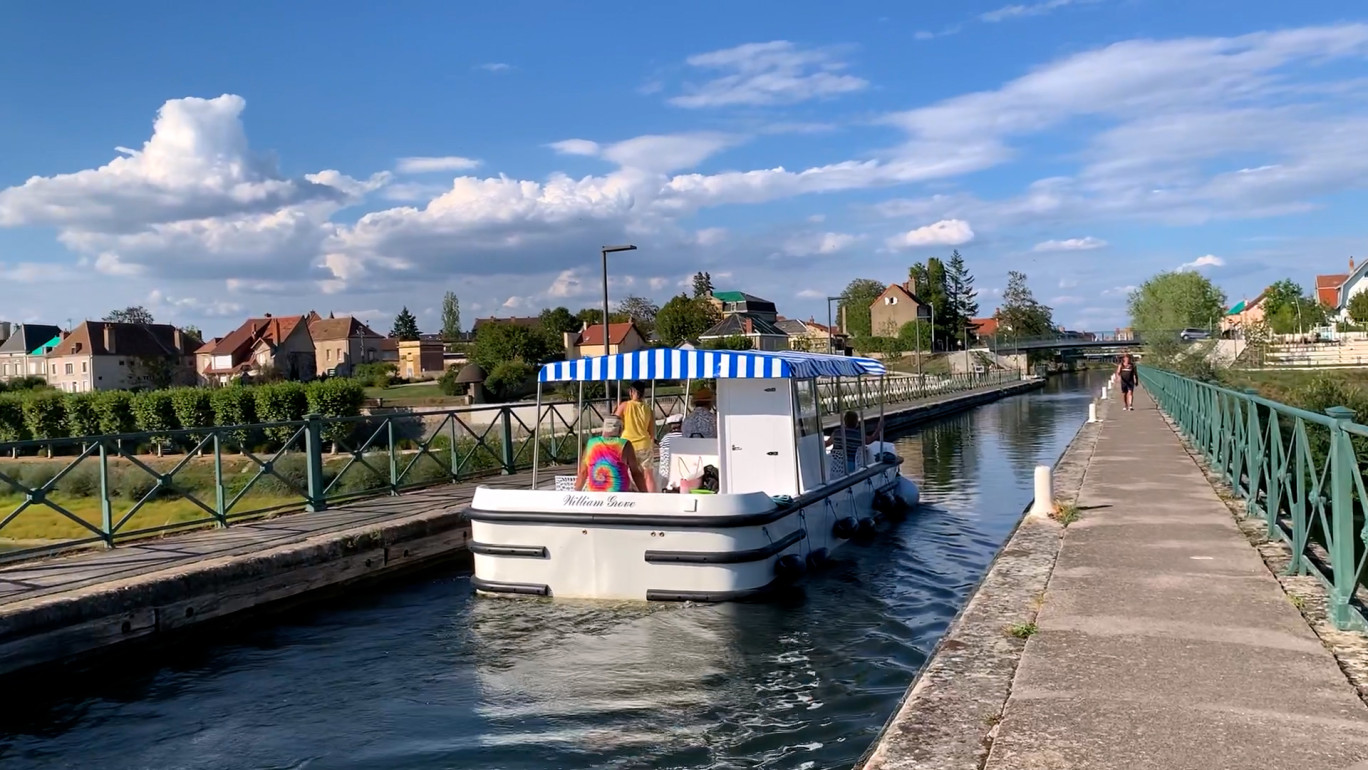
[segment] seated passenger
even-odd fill
[[[637,459],[631,443],[622,438],[623,422],[621,418],[614,415],[605,418],[601,430],[602,436],[591,438],[586,444],[582,463],[578,471],[575,486],[576,491],[610,492],[645,491],[649,489],[641,464]]]
[[[881,432],[882,420],[867,434],[861,430],[860,416],[854,411],[847,411],[843,416],[841,425],[833,431],[831,436],[832,452],[838,460],[843,462],[846,474],[852,473],[860,467],[863,450],[868,443],[877,439]]]
[[[672,459],[671,446],[673,440],[682,436],[683,415],[675,414],[667,417],[665,421],[666,427],[666,434],[660,439],[657,451],[659,458],[659,474],[661,481],[657,486],[658,490],[667,483],[670,476],[670,464]]]
[[[694,409],[684,420],[681,432],[683,436],[690,438],[717,438],[717,425],[716,414],[712,411],[713,401],[713,392],[705,387],[695,391],[693,398]]]

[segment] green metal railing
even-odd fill
[[[40,556],[80,546],[116,544],[172,531],[203,526],[229,527],[234,521],[296,511],[320,511],[339,503],[528,469],[536,454],[543,467],[576,463],[580,438],[602,423],[604,402],[586,402],[582,411],[569,402],[530,403],[395,411],[337,418],[311,415],[302,420],[96,436],[0,443],[0,562]],[[1017,372],[937,377],[889,375],[882,388],[889,404],[905,403],[1019,379]],[[869,378],[863,385],[847,380],[818,383],[825,412],[878,405],[880,381]],[[652,404],[661,431],[665,417],[687,410],[684,395],[659,395]],[[534,428],[540,422],[540,446],[534,449]]]
[[[1184,435],[1244,501],[1248,515],[1263,518],[1269,538],[1280,537],[1292,551],[1287,574],[1316,575],[1329,589],[1329,617],[1337,628],[1367,630],[1362,604],[1354,597],[1363,578],[1368,539],[1364,515],[1367,500],[1362,465],[1368,461],[1368,427],[1354,422],[1355,412],[1339,405],[1319,414],[1263,398],[1250,391],[1240,392],[1144,366],[1139,368],[1141,382]]]

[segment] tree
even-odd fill
[[[560,339],[564,333],[574,333],[580,331],[583,325],[582,321],[573,314],[566,308],[562,306],[543,310],[540,315],[540,323],[547,333],[553,335],[556,339]]]
[[[601,323],[603,314],[602,307],[581,308],[574,316],[585,325],[593,325]],[[626,314],[616,311],[610,311],[609,315],[610,323],[622,323],[629,320]]]
[[[203,332],[195,325],[186,325],[181,328],[183,335],[197,340],[204,341]]]
[[[679,294],[668,301],[655,315],[655,330],[662,344],[674,347],[691,340],[695,340],[717,322],[717,312],[710,302],[703,298],[691,298],[684,294]]]
[[[461,332],[459,299],[454,292],[448,291],[444,295],[442,303],[442,337],[445,342],[452,343],[459,341]]]
[[[117,309],[108,313],[103,320],[109,322],[144,324],[154,324],[153,314],[143,306],[130,306],[123,309]]]
[[[693,299],[705,299],[711,297],[714,290],[710,273],[700,271],[695,274],[693,278]]]
[[[1368,323],[1368,292],[1358,292],[1351,296],[1347,305],[1350,318],[1357,324],[1363,324]]]
[[[1130,294],[1128,302],[1132,325],[1142,339],[1152,341],[1174,337],[1178,331],[1187,328],[1209,329],[1224,315],[1226,304],[1226,297],[1208,278],[1194,271],[1163,272],[1150,278]]]
[[[482,325],[477,333],[470,357],[483,368],[488,375],[500,364],[517,359],[532,365],[539,364],[562,350],[562,342],[540,328],[529,328],[511,323],[488,323]]]
[[[401,341],[407,341],[418,340],[421,335],[415,316],[405,306],[395,318],[390,336]]]
[[[730,336],[707,340],[701,346],[707,349],[742,351],[752,349],[753,343],[751,339],[743,335],[732,335]]]
[[[880,280],[861,278],[850,282],[842,293],[839,306],[844,329],[850,336],[867,337],[872,335],[870,310],[870,306],[886,287]]]
[[[1281,279],[1266,289],[1264,303],[1265,318],[1272,332],[1280,334],[1285,334],[1302,331],[1322,325],[1327,321],[1327,308],[1312,297],[1307,295],[1300,285],[1289,279]]]
[[[950,299],[947,284],[947,273],[941,259],[931,258],[924,264],[919,263],[909,268],[909,278],[914,284],[914,292],[923,304],[931,308],[929,312],[934,327],[937,331],[936,337],[942,341],[950,338],[960,326]]]
[[[659,308],[655,303],[646,298],[635,296],[630,296],[619,302],[618,311],[626,316],[639,327],[642,333],[648,336],[654,328]]]
[[[1018,271],[1010,271],[1008,275],[1008,285],[1003,295],[1003,304],[996,316],[1003,332],[1015,337],[1045,336],[1051,333],[1054,327],[1051,308],[1041,304],[1037,301],[1027,283],[1027,275]]]
[[[911,321],[902,325],[897,335],[904,350],[928,351],[930,344],[930,324],[925,321]]]
[[[955,333],[961,340],[965,349],[969,348],[969,325],[980,309],[977,300],[977,293],[974,287],[975,277],[968,271],[963,258],[958,251],[954,250],[946,267],[947,289],[957,326]]]

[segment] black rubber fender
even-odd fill
[[[807,557],[807,564],[809,569],[815,570],[825,565],[828,559],[828,552],[826,548],[818,548],[809,553]]]
[[[877,522],[873,517],[860,519],[857,526],[857,537],[864,538],[869,538],[876,534],[877,528]]]
[[[833,536],[839,539],[848,540],[854,537],[858,531],[859,522],[853,517],[845,517],[836,521],[833,527]]]
[[[802,576],[806,570],[806,563],[801,555],[795,554],[786,554],[778,559],[775,565],[775,572],[776,578],[786,581],[796,580]]]

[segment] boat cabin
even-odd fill
[[[770,496],[798,497],[829,482],[832,476],[823,429],[823,388],[834,384],[837,394],[841,378],[877,378],[881,383],[885,370],[881,363],[872,359],[786,351],[748,351],[657,349],[546,364],[539,372],[538,403],[541,397],[541,386],[547,383],[626,381],[680,381],[688,384],[699,379],[716,380],[717,438],[673,437],[670,442],[670,464],[661,489],[678,489],[683,481],[695,478],[709,464],[718,470],[718,494],[764,493]],[[843,410],[838,397],[826,400],[838,415]],[[582,442],[584,428],[582,419],[577,427]]]

